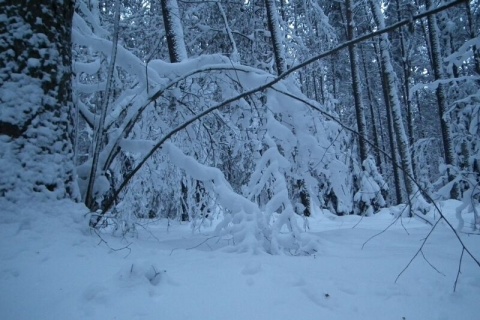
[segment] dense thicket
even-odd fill
[[[413,19],[418,14],[445,5],[442,1],[275,1],[77,0],[74,12],[55,14],[56,20],[25,21],[36,37],[34,26],[42,25],[48,42],[35,42],[26,56],[35,57],[13,67],[6,62],[22,56],[22,50],[8,50],[7,47],[23,48],[15,43],[12,19],[30,16],[12,4],[7,11],[9,19],[1,19],[3,83],[23,88],[12,74],[20,73],[45,89],[42,94],[55,98],[18,114],[41,114],[58,128],[50,141],[69,141],[68,121],[74,125],[74,160],[82,199],[93,212],[91,225],[97,227],[116,220],[120,231],[128,231],[136,218],[165,217],[192,221],[194,229],[218,213],[224,215],[219,231],[233,236],[238,243],[261,243],[270,253],[283,249],[305,252],[314,248],[303,238],[295,221],[297,216],[309,216],[314,208],[327,209],[337,214],[373,214],[381,207],[402,202],[411,204],[409,214],[417,214],[429,210],[424,198],[430,201],[443,196],[479,200],[480,12],[477,0],[460,3],[436,13]],[[35,128],[29,117],[17,116],[17,108],[2,84],[2,102],[12,104],[2,111],[2,143],[9,145],[8,157],[26,154],[16,146],[31,138],[21,131],[23,127]],[[70,143],[60,147],[60,171],[56,166],[53,181],[32,180],[37,187],[55,190],[60,182],[65,194],[73,194]],[[57,48],[60,63],[42,66],[44,46]],[[14,178],[1,171],[0,193],[4,196],[16,188]],[[69,67],[73,65],[74,119],[69,118]],[[381,30],[402,20],[401,26],[355,43],[356,38]],[[39,147],[35,155],[52,154],[51,146]],[[71,16],[73,13],[72,48],[68,45]],[[292,72],[288,71],[315,56],[320,56]],[[40,83],[52,71],[48,86]],[[343,51],[335,48],[351,40]],[[20,41],[34,41],[24,35]]]

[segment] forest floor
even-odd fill
[[[220,247],[228,245],[227,241],[212,237],[213,226],[193,235],[189,225],[165,220],[154,221],[144,228],[138,225],[136,237],[114,237],[105,233],[100,237],[88,228],[84,218],[85,207],[68,202],[60,202],[52,204],[34,204],[13,208],[0,204],[0,319],[64,320],[89,319],[233,320],[352,319],[410,320],[453,319],[473,320],[480,319],[480,269],[469,256],[464,255],[456,291],[453,290],[462,249],[453,232],[442,221],[430,236],[423,250],[425,260],[420,253],[395,283],[396,278],[416,253],[431,227],[418,219],[399,219],[386,231],[372,238],[395,221],[390,209],[371,217],[361,218],[357,216],[338,217],[325,212],[315,212],[309,220],[310,232],[319,239],[321,249],[312,256],[299,256],[240,253],[229,253]],[[462,233],[461,237],[473,254],[480,260],[480,236]],[[442,202],[443,210],[455,225],[455,209],[457,201]],[[471,217],[466,215],[466,227]]]

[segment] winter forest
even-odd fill
[[[312,319],[478,319],[480,288],[480,9],[479,1],[449,0],[70,0],[30,1],[0,0],[0,231],[0,259],[7,262],[0,270],[0,319]],[[214,295],[213,305],[222,304],[220,296],[238,295],[214,311],[190,301],[193,295]],[[40,286],[49,298],[41,298],[31,291],[36,278],[28,272],[40,272]],[[350,311],[342,307],[342,300],[359,304]],[[13,300],[27,296],[27,309]],[[61,282],[68,298],[54,286]],[[279,297],[262,301],[273,292]],[[283,302],[281,292],[292,298]],[[362,285],[344,289],[356,281]],[[63,262],[70,270],[58,269]]]

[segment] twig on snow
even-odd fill
[[[119,248],[115,248],[111,247],[107,241],[101,236],[96,228],[91,228],[99,238],[100,240],[98,244],[99,245],[103,243],[111,250],[113,251],[117,251],[128,250],[128,254],[124,257],[128,257],[129,254],[130,256],[131,250],[130,245],[133,243],[130,243],[123,247]]]
[[[455,293],[456,289],[460,273],[461,273],[461,268],[463,257],[464,251],[465,253],[465,248],[462,248],[461,256],[460,257],[459,261],[459,265],[456,277],[454,284],[454,291]]]

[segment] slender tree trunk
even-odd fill
[[[395,81],[395,74],[391,60],[389,49],[389,42],[387,33],[380,36],[380,51],[381,61],[387,84],[388,96],[391,107],[393,123],[397,140],[401,162],[402,169],[405,174],[405,182],[407,193],[410,197],[415,195],[417,193],[418,189],[413,180],[413,168],[411,162],[410,148],[404,126],[401,112],[400,99],[399,101],[398,90]],[[385,28],[385,24],[383,14],[380,9],[378,2],[371,0],[370,3],[375,21],[379,29]]]
[[[227,33],[232,47],[232,51],[230,57],[233,62],[239,62],[240,58],[236,43],[232,33],[232,31],[229,25],[225,11],[220,1],[217,1],[217,6],[219,10],[225,25],[225,29]]]
[[[352,78],[352,85],[354,98],[357,127],[359,134],[359,149],[361,162],[367,159],[368,153],[368,149],[365,137],[367,136],[367,132],[362,97],[360,79],[360,75],[358,67],[358,57],[357,57],[354,45],[350,45],[348,48],[350,59],[350,66]],[[347,37],[348,41],[354,39],[355,35],[355,28],[353,18],[353,0],[346,0]]]
[[[177,63],[186,60],[188,57],[186,49],[183,31],[183,25],[180,16],[177,0],[161,0],[161,4],[168,49],[171,64],[172,63]],[[188,221],[190,216],[191,210],[188,199],[189,195],[189,191],[186,182],[182,181],[180,183],[181,202],[180,209],[181,210],[180,217],[182,221]],[[176,105],[175,101],[171,101],[171,105],[175,106]],[[224,9],[220,6],[218,6],[220,10]],[[196,192],[200,191],[197,188]]]
[[[390,153],[392,164],[392,168],[394,176],[395,191],[396,199],[396,204],[403,203],[402,187],[402,183],[401,174],[398,166],[399,162],[398,160],[395,133],[394,126],[392,118],[392,112],[388,94],[388,86],[386,77],[382,65],[379,69],[382,80],[382,88],[386,109],[387,121],[388,133],[390,148]]]
[[[465,4],[467,13],[467,17],[469,29],[470,37],[472,39],[476,37],[477,32],[475,27],[474,18],[472,14],[471,9],[470,2],[467,1]],[[480,46],[476,45],[472,45],[472,51],[473,53],[475,70],[478,75],[480,75]]]
[[[179,9],[178,5],[177,0],[161,0],[161,4],[164,23],[170,60],[171,63],[176,63],[184,60],[188,58],[184,38],[183,30],[183,26],[180,17]]]
[[[416,103],[418,110],[419,123],[424,123],[425,116],[424,113],[424,107],[422,106],[420,96],[418,90],[415,93],[415,97]],[[419,138],[422,139],[426,137],[426,132],[425,128],[419,128],[419,130],[417,130]]]
[[[455,160],[453,142],[450,126],[445,118],[447,109],[447,101],[444,84],[439,83],[436,90],[439,118],[440,116],[440,122],[444,155],[446,164],[454,166],[456,164]],[[439,80],[444,79],[444,74],[442,68],[442,59],[435,15],[428,16],[429,38],[431,46],[433,71],[435,80]],[[455,199],[458,195],[456,187],[452,188],[451,197]],[[432,0],[426,0],[427,9],[433,9]],[[455,178],[452,173],[448,169],[448,178],[450,182]]]
[[[71,52],[71,31],[74,8],[74,0],[43,0],[31,1],[3,0],[0,5],[2,16],[0,20],[0,98],[1,102],[0,121],[0,196],[15,202],[38,195],[53,199],[79,197],[73,162],[72,133]]]
[[[314,82],[315,88],[315,92],[316,100],[319,101],[318,86],[320,87],[320,94],[321,102],[324,106],[325,102],[324,84],[323,71],[321,71],[319,77],[317,73],[314,77],[314,79],[316,79],[318,78],[320,83],[317,85],[316,81]]]
[[[366,65],[366,61],[364,53],[364,49],[360,48],[360,52],[361,54],[363,67],[365,78],[365,82],[367,90],[367,94],[369,103],[369,108],[371,120],[372,128],[373,139],[375,148],[374,152],[377,166],[381,174],[381,165],[382,163],[380,153],[380,145],[379,140],[373,107],[373,100],[374,100],[370,83],[369,84],[369,79]]]
[[[85,196],[85,205],[92,210],[96,210],[97,208],[95,191],[94,189],[95,183],[100,175],[97,170],[100,158],[100,153],[105,142],[105,133],[104,126],[108,107],[114,72],[117,48],[120,16],[120,0],[115,1],[115,16],[112,52],[108,70],[105,92],[103,96],[103,101],[98,105],[101,105],[100,116],[95,133],[93,145],[93,155],[91,169],[89,177],[88,184]],[[94,224],[95,226],[99,220],[99,216]]]
[[[336,56],[332,56],[330,59],[331,65],[331,70],[332,77],[331,75],[332,87],[332,94],[334,99],[336,99],[338,98],[337,91],[336,74],[336,64],[335,60]]]
[[[411,74],[410,63],[411,63],[409,55],[407,51],[405,32],[405,28],[400,28],[399,33],[400,46],[401,56],[401,63],[403,71],[403,88],[404,98],[403,100],[407,108],[406,113],[408,136],[410,148],[414,145],[415,140],[413,119],[414,119],[411,99],[410,96],[410,78]],[[396,0],[397,20],[399,21],[402,19],[400,7],[400,0]],[[415,151],[412,147],[411,151],[411,155],[413,171],[415,174],[416,170],[415,155],[414,153]]]
[[[284,48],[281,33],[280,26],[280,22],[276,8],[275,0],[265,0],[267,16],[267,21],[269,30],[271,34],[271,38],[277,72],[278,74],[282,74],[287,70],[286,66]]]

